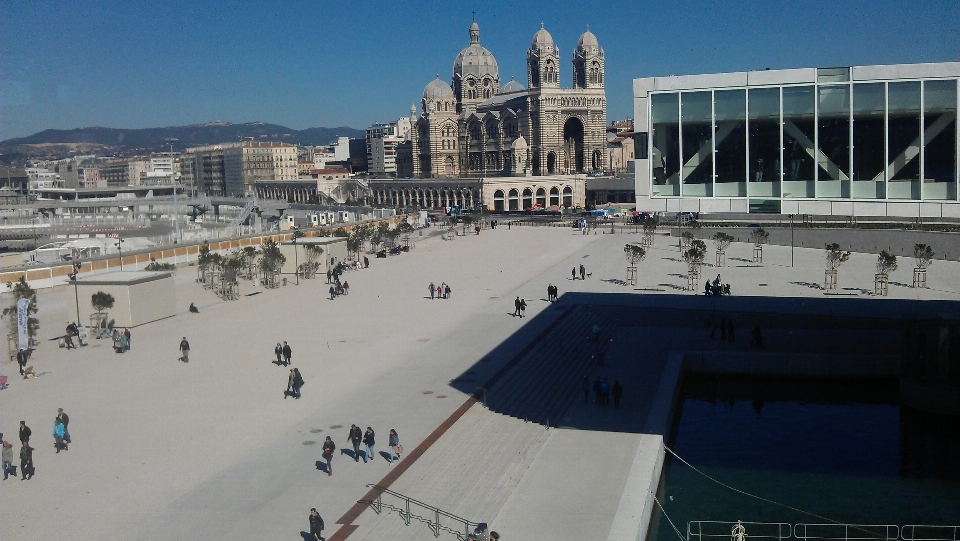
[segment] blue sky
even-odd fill
[[[605,50],[608,120],[632,116],[631,80],[636,77],[776,68],[952,61],[960,61],[960,1],[717,1],[707,2],[626,0],[618,2],[532,1],[301,2],[209,1],[79,1],[65,2],[6,0],[0,3],[0,139],[27,135],[44,129],[95,126],[134,128],[179,125],[223,120],[232,122],[265,121],[296,128],[348,125],[359,128],[407,114],[412,103],[418,103],[424,86],[437,74],[449,82],[454,57],[468,42],[467,29],[474,9],[481,28],[481,43],[496,55],[503,85],[513,77],[526,85],[525,52],[542,21],[561,49],[562,86],[570,86],[570,56],[587,23]]]

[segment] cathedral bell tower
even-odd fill
[[[533,38],[530,48],[527,53],[528,87],[532,89],[536,87],[559,87],[559,49],[555,46],[552,36],[541,25],[541,29],[537,31]]]
[[[573,69],[574,73],[573,82],[574,88],[582,89],[593,88],[604,88],[604,53],[597,40],[596,36],[592,34],[588,25],[586,30],[581,36],[573,56]]]

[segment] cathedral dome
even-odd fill
[[[488,74],[498,79],[498,68],[496,60],[491,52],[479,44],[479,26],[474,20],[470,26],[469,30],[470,38],[470,45],[463,49],[456,58],[453,68],[453,73],[454,77],[463,77],[469,75],[480,77]]]
[[[452,100],[456,98],[451,87],[437,77],[426,86],[423,92],[423,100]]]
[[[592,48],[599,48],[599,44],[597,39],[595,35],[589,30],[589,25],[586,30],[580,37],[578,43],[578,49],[585,50]]]
[[[550,47],[554,47],[554,42],[550,33],[541,25],[541,29],[536,32],[531,43],[531,48],[534,49]]]
[[[501,88],[500,89],[500,93],[503,94],[522,91],[526,90],[523,85],[512,79]]]

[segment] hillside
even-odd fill
[[[66,157],[83,149],[96,154],[110,153],[119,155],[138,154],[168,150],[165,139],[174,138],[180,140],[174,144],[175,152],[193,146],[237,141],[245,137],[252,137],[258,140],[280,141],[304,145],[324,145],[335,141],[338,136],[354,138],[363,137],[364,131],[348,127],[327,128],[320,127],[297,130],[274,124],[259,122],[236,124],[220,122],[198,125],[137,129],[123,129],[99,127],[90,127],[67,130],[47,130],[25,137],[10,139],[0,142],[0,151],[5,162],[36,158],[57,158]]]

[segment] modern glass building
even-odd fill
[[[635,130],[637,135],[636,191],[638,211],[744,212],[862,216],[960,217],[958,194],[958,85],[960,62],[948,63],[812,68],[634,79]]]

